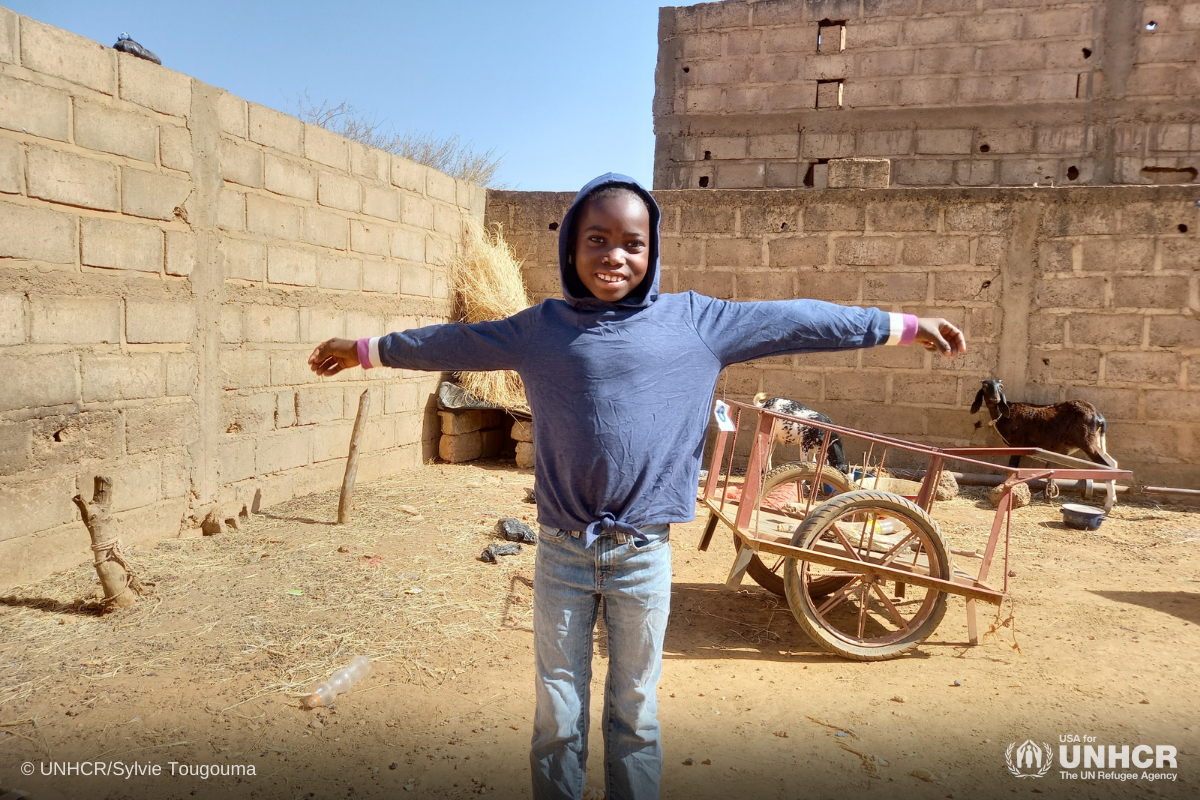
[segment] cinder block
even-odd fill
[[[861,108],[895,106],[902,81],[896,80],[852,81],[846,85],[844,98],[846,106],[852,108]]]
[[[303,218],[302,241],[338,250],[347,250],[348,238],[348,225],[345,217],[315,208],[308,207],[303,210]]]
[[[1193,346],[1200,341],[1200,321],[1192,316],[1173,315],[1169,316],[1156,316],[1150,317],[1150,327],[1149,344],[1153,347],[1176,347]],[[1197,382],[1189,372],[1189,382],[1193,384]]]
[[[167,231],[166,236],[166,254],[165,261],[167,274],[175,276],[189,276],[195,267],[196,259],[194,235],[188,232],[178,231]]]
[[[426,199],[405,194],[401,196],[400,207],[400,213],[401,221],[408,225],[428,231],[434,227],[434,205]]]
[[[168,396],[192,395],[196,390],[196,385],[198,368],[196,354],[188,352],[189,353],[166,353],[166,370],[167,392]]]
[[[165,376],[162,353],[136,353],[120,355],[96,355],[84,354],[81,361],[81,370],[84,402],[104,402],[161,397],[165,394]]]
[[[1019,70],[1040,70],[1045,66],[1046,46],[1039,42],[1014,42],[1005,44],[988,46],[981,49],[980,60],[980,70],[986,72],[1009,72]]]
[[[21,294],[5,294],[0,296],[0,346],[7,345],[23,344],[27,339],[26,324],[25,299]]]
[[[273,193],[313,201],[316,197],[316,182],[313,174],[303,166],[294,162],[278,158],[268,153],[265,157],[264,188]]]
[[[920,302],[926,298],[928,282],[928,277],[923,274],[898,273],[894,274],[869,274],[864,277],[862,293],[864,302],[870,304],[877,302]]]
[[[347,422],[340,424],[316,426],[312,431],[313,441],[313,463],[347,457],[353,424]]]
[[[392,257],[420,263],[425,262],[426,250],[426,235],[422,232],[400,228],[396,228],[391,231],[390,253]]]
[[[300,241],[300,223],[301,211],[299,206],[254,194],[246,195],[246,217],[248,229],[252,232],[290,241]]]
[[[863,53],[857,56],[857,77],[864,78],[899,76],[911,75],[914,70],[914,50],[903,49],[899,50],[880,50]],[[852,86],[856,81],[847,85]]]
[[[890,237],[846,237],[834,239],[834,263],[856,266],[888,266],[896,263],[897,240]]]
[[[955,101],[957,80],[951,77],[933,77],[931,78],[911,78],[901,82],[899,93],[899,104],[903,106],[931,106],[948,105]]]
[[[1187,308],[1189,294],[1187,277],[1159,277],[1137,276],[1135,277],[1118,277],[1113,280],[1113,303],[1114,307],[1133,308],[1160,308],[1164,309]]]
[[[221,430],[228,434],[269,432],[274,429],[277,404],[275,393],[260,393],[245,395],[226,393],[221,397]]]
[[[457,190],[454,184],[454,180],[445,174],[433,169],[429,169],[426,174],[426,192],[432,198],[451,203],[456,203]]]
[[[1094,234],[1110,234],[1117,229],[1117,209],[1113,207],[1088,204],[1071,204],[1049,207],[1043,219],[1043,226],[1047,236],[1054,237]]]
[[[519,442],[533,442],[533,435],[532,420],[518,419],[513,422],[511,429],[511,438]]]
[[[255,461],[257,474],[262,475],[307,465],[310,461],[312,442],[311,431],[304,429],[292,429],[261,437],[257,443]]]
[[[340,338],[345,336],[345,317],[344,313],[335,309],[309,308],[300,308],[300,337],[302,342],[320,342],[330,338]]]
[[[937,204],[899,201],[872,203],[867,209],[867,222],[869,229],[879,231],[936,231],[939,212]]]
[[[346,326],[348,338],[358,339],[380,335],[383,330],[383,322],[379,317],[365,312],[353,311],[346,314]]]
[[[160,127],[159,140],[159,148],[161,164],[165,167],[190,173],[194,168],[191,135],[187,127],[165,124]]]
[[[997,179],[997,162],[993,160],[961,160],[954,162],[954,181],[957,185],[968,186],[986,186],[994,184]]]
[[[20,194],[24,188],[25,164],[23,145],[17,141],[0,138],[0,193],[13,194]]]
[[[298,425],[306,425],[343,419],[343,388],[337,384],[332,386],[308,387],[299,389],[296,394],[296,420]]]
[[[831,159],[828,163],[827,183],[829,188],[887,188],[890,183],[890,172],[891,162],[887,159],[844,158],[846,159]]]
[[[1074,269],[1074,252],[1075,248],[1072,242],[1066,241],[1053,241],[1049,242],[1043,241],[1038,244],[1038,265],[1040,273],[1071,273]]]
[[[157,141],[157,127],[150,118],[144,115],[121,111],[98,103],[76,100],[74,112],[75,143],[87,149],[120,155],[152,163],[156,161]]]
[[[972,132],[970,129],[929,129],[916,131],[916,152],[920,154],[942,155],[971,153]]]
[[[964,42],[1008,41],[1017,38],[1018,31],[1022,17],[1018,14],[1012,13],[990,13],[988,14],[970,15],[960,18],[959,39]]]
[[[117,186],[117,167],[110,163],[44,148],[36,145],[30,145],[27,155],[27,171],[28,189],[30,196],[55,202],[95,209],[113,211],[117,210],[118,195]]]
[[[30,297],[30,341],[35,344],[75,344],[120,343],[121,311],[119,298],[95,298],[51,297],[35,294]]]
[[[186,446],[195,441],[197,436],[197,422],[195,406],[190,402],[180,403],[156,404],[127,408],[122,412],[125,424],[126,449],[131,454],[155,452],[165,448]]]
[[[1182,362],[1179,354],[1172,352],[1110,352],[1105,355],[1105,383],[1148,383],[1164,385],[1179,385]]]
[[[1060,167],[1059,161],[1055,159],[1005,159],[1000,161],[1000,186],[1027,186],[1035,184],[1042,186],[1047,186],[1057,179]]]
[[[391,162],[391,181],[394,185],[423,195],[426,191],[426,175],[430,170],[426,167],[407,159],[392,155]]]
[[[5,203],[0,205],[0,229],[5,233],[0,238],[0,257],[27,259],[62,264],[74,263],[79,255],[76,240],[76,218],[56,211],[37,208],[26,208]]]
[[[105,94],[114,95],[116,88],[116,51],[78,35],[34,20],[28,17],[22,17],[20,27],[21,63],[25,68],[89,87]]]
[[[350,291],[356,291],[361,288],[363,271],[363,262],[358,259],[344,257],[333,254],[319,253],[317,260],[317,271],[318,285],[323,288],[338,289]]]
[[[284,306],[266,305],[246,305],[243,310],[243,334],[247,341],[256,342],[299,342],[299,315],[297,309]]]
[[[910,20],[904,22],[903,36],[904,42],[910,45],[937,44],[957,41],[960,17],[954,16],[939,16]]]
[[[219,123],[222,132],[243,139],[248,138],[248,105],[246,101],[225,91],[220,91],[216,104]]]
[[[976,239],[975,252],[973,263],[978,266],[1000,266],[1006,262],[1008,243],[1004,237],[998,236],[981,236]]]
[[[267,278],[270,283],[293,285],[312,286],[317,285],[316,252],[287,247],[268,247],[267,268]]]
[[[977,48],[968,46],[962,47],[941,47],[923,48],[917,53],[916,73],[926,75],[953,75],[974,72],[976,67]]]
[[[367,260],[362,265],[362,290],[390,294],[395,294],[399,292],[399,266],[389,261],[379,261]]]
[[[439,440],[439,458],[450,463],[459,463],[472,460],[480,457],[483,451],[482,442],[482,437],[479,430],[459,435],[442,435]]]
[[[432,271],[426,266],[413,263],[405,262],[400,265],[400,290],[403,294],[422,297],[431,297],[433,292]]]
[[[1093,278],[1056,278],[1051,280],[1036,280],[1034,290],[1034,303],[1039,309],[1060,308],[1104,308],[1104,282]]]
[[[251,102],[248,106],[249,138],[253,141],[296,156],[303,156],[303,134],[304,124],[294,117]]]
[[[441,422],[441,432],[446,435],[459,435],[487,428],[494,428],[503,424],[505,417],[503,412],[495,410],[471,409],[459,412],[440,411],[439,415]]]
[[[1033,152],[1033,143],[1034,129],[1030,127],[1018,128],[980,129],[976,137],[977,151],[995,154],[1010,153],[1028,153]],[[987,151],[981,150],[984,145],[988,147]]]
[[[222,350],[219,354],[219,363],[221,374],[221,385],[223,389],[253,388],[267,386],[270,382],[270,362],[268,352],[260,350]]]
[[[0,535],[0,541],[14,539],[69,523],[75,518],[76,511],[71,499],[76,494],[73,476],[69,474],[62,474],[50,478],[34,481],[7,481],[0,485],[0,514],[5,520],[5,526]]]
[[[805,158],[838,158],[853,157],[855,149],[855,138],[853,133],[837,133],[823,134],[806,132],[802,134],[801,149],[801,156]]]
[[[354,174],[386,183],[390,182],[391,168],[391,156],[386,152],[354,142],[350,142],[350,158],[351,170]]]
[[[461,235],[462,216],[458,207],[440,203],[434,203],[434,231],[453,237]]]
[[[82,243],[82,263],[87,266],[150,272],[161,272],[164,259],[163,231],[154,226],[134,224],[99,218],[85,218],[81,221]]]
[[[1071,344],[1136,346],[1141,344],[1144,318],[1139,314],[1071,314],[1067,319]]]
[[[863,231],[865,227],[865,211],[863,207],[858,205],[827,203],[813,203],[804,205],[803,214],[804,231],[836,231],[840,232],[855,231]]]
[[[130,343],[162,343],[191,342],[195,337],[196,324],[195,309],[190,303],[172,302],[155,302],[128,300],[126,304],[126,341]]]
[[[122,171],[122,210],[128,215],[160,220],[172,220],[178,217],[183,217],[182,207],[192,190],[191,181],[164,174],[158,174],[126,167]]]
[[[21,380],[0,382],[0,411],[43,407],[80,402],[80,387],[79,370],[76,357],[70,354],[52,354],[4,358],[0,358],[0,365],[12,375],[21,374]]]
[[[795,297],[793,274],[789,271],[779,272],[745,271],[740,270],[735,273],[735,297],[739,300],[764,300],[787,299]]]
[[[769,262],[771,267],[805,267],[826,265],[828,258],[828,239],[823,236],[790,236],[785,238],[773,239],[769,242]]]
[[[766,173],[765,164],[738,164],[724,163],[717,167],[715,184],[717,188],[739,189],[744,188],[761,188],[765,186]]]
[[[970,263],[970,237],[938,235],[913,237],[902,240],[901,257],[901,264],[920,266],[966,265]]]
[[[308,124],[304,126],[304,149],[305,157],[316,162],[344,171],[349,171],[349,162],[348,141],[339,135],[315,125]]]
[[[1197,402],[1194,387],[1188,391],[1150,390],[1146,391],[1146,414],[1148,419],[1172,422],[1200,422],[1200,402]],[[1102,412],[1108,417],[1108,410],[1102,408]]]
[[[1155,256],[1155,240],[1127,237],[1085,238],[1082,243],[1082,267],[1085,272],[1111,272],[1115,267],[1123,271],[1134,270],[1149,271],[1153,269]]]
[[[386,256],[390,253],[390,229],[383,223],[364,222],[359,220],[350,220],[350,250],[373,255]]]
[[[1016,94],[1018,82],[1016,76],[1006,76],[988,75],[986,76],[963,76],[958,79],[957,99],[959,104],[989,104],[1010,102]]]
[[[1030,341],[1034,342],[1040,345],[1050,345],[1063,344],[1065,340],[1065,315],[1057,314],[1032,314],[1029,319],[1028,328]]]
[[[126,100],[162,113],[179,117],[186,117],[190,115],[192,79],[188,76],[127,54],[118,53],[119,87],[120,96]]]
[[[19,28],[19,16],[14,12],[8,9],[0,8],[0,63],[16,64],[19,59],[18,32]]]
[[[1030,74],[1019,76],[1017,90],[1017,99],[1022,101],[1041,100],[1054,100],[1073,99],[1077,96],[1078,74],[1073,72],[1056,74]]]
[[[398,222],[400,218],[400,211],[399,194],[392,187],[379,187],[367,185],[364,187],[363,202],[363,213],[372,216]]]
[[[218,193],[217,224],[222,230],[237,231],[245,231],[247,226],[246,195],[232,190],[227,185]]]
[[[518,442],[516,446],[516,464],[518,468],[527,469],[533,469],[535,465],[535,450],[532,442]]]
[[[846,26],[846,47],[848,51],[857,51],[869,48],[887,48],[894,47],[898,43],[900,31],[900,22],[888,20],[886,21],[854,23]]]
[[[357,180],[326,172],[321,172],[318,176],[318,202],[322,205],[358,213],[361,209],[361,186]]]
[[[222,139],[219,144],[219,159],[222,179],[250,187],[261,187],[263,183],[263,155],[261,150],[248,144]]]
[[[225,273],[228,278],[261,281],[265,279],[266,261],[266,246],[258,242],[226,237],[219,239],[218,250],[225,258]]]

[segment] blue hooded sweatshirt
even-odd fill
[[[610,173],[591,181],[580,191],[560,226],[559,257],[564,300],[550,299],[501,321],[435,325],[358,341],[361,365],[437,371],[515,370],[523,380],[533,422],[538,521],[553,528],[586,532],[589,545],[602,531],[614,530],[639,536],[638,527],[694,520],[698,480],[708,417],[720,371],[729,365],[771,355],[832,351],[911,342],[916,330],[916,317],[804,299],[737,303],[694,293],[659,294],[660,210],[650,193],[627,176]],[[614,303],[597,299],[584,286],[571,266],[577,220],[586,196],[609,183],[631,184],[649,207],[652,233],[647,274],[628,296]]]

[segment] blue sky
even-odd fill
[[[611,170],[628,173],[649,185],[652,177],[654,139],[652,117],[658,7],[656,0],[474,0],[338,2],[295,0],[173,2],[136,0],[0,0],[16,12],[111,45],[123,30],[158,54],[166,65],[255,102],[295,113],[295,98],[305,93],[314,100],[346,101],[401,131],[432,132],[440,136],[458,134],[482,151],[494,147],[504,158],[497,180],[523,190],[576,190],[595,175]]]

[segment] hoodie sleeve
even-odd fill
[[[916,316],[885,312],[876,308],[848,307],[821,301],[805,299],[755,302],[731,302],[692,293],[692,315],[696,330],[701,339],[724,366],[773,355],[863,348],[886,344],[910,344],[916,336]]]
[[[455,323],[428,326],[357,341],[360,364],[367,369],[380,366],[431,371],[481,371],[519,369],[535,322],[535,307],[503,320],[470,324]]]

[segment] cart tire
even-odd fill
[[[786,597],[783,573],[783,562],[787,559],[772,556],[773,563],[769,564],[763,561],[759,554],[755,553],[747,566],[747,572],[758,585],[781,597]],[[764,497],[781,484],[793,481],[807,481],[811,484],[816,475],[815,463],[806,462],[791,462],[773,468],[764,478],[762,493]],[[814,500],[814,509],[827,498],[852,490],[855,486],[850,478],[832,467],[827,467],[822,473],[822,490]],[[843,581],[835,579],[824,586],[817,584],[810,590],[819,594],[823,588],[825,595],[841,587]],[[741,550],[741,539],[734,534],[735,552]],[[825,486],[835,489],[833,493],[825,492]]]
[[[823,598],[830,594],[822,585],[832,579],[810,571],[813,567],[822,568],[799,559],[787,559],[784,565],[784,583],[789,605],[799,624],[816,643],[836,654],[856,661],[876,661],[894,658],[928,638],[937,628],[947,611],[947,593],[908,585],[926,593],[922,599],[904,602],[900,605],[921,604],[901,628],[883,612],[872,619],[874,629],[882,629],[882,634],[873,636],[862,635],[864,620],[870,619],[862,606],[863,593],[880,608],[884,608],[876,595],[886,595],[886,587],[896,583],[886,579],[872,595],[873,585],[863,584],[858,605],[849,603],[853,588],[839,601],[836,592],[828,601]],[[793,546],[811,547],[837,522],[858,524],[864,514],[875,512],[902,521],[914,542],[898,552],[910,551],[919,542],[914,561],[925,551],[930,573],[935,577],[950,581],[953,571],[950,553],[936,523],[924,510],[898,495],[880,491],[858,490],[838,495],[813,510],[803,522],[792,541]],[[857,631],[843,621],[841,627],[833,618],[843,603],[859,612]],[[896,630],[889,631],[879,624],[879,620],[892,623]],[[859,558],[872,558],[871,551],[857,550]],[[843,588],[859,579],[843,580]],[[816,584],[816,592],[808,587],[809,583]]]

